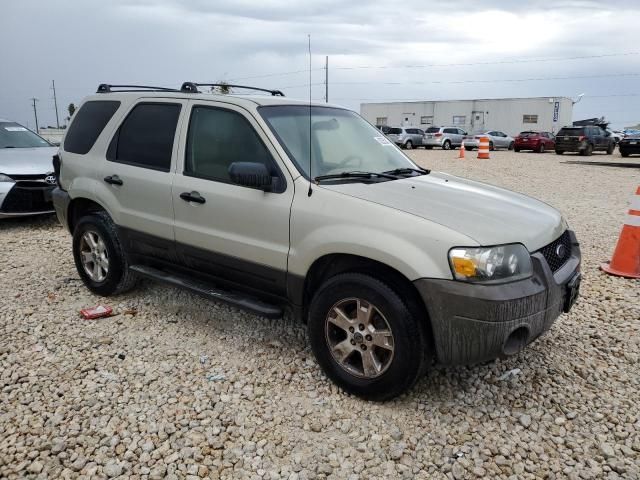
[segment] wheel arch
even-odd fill
[[[88,213],[97,212],[107,212],[105,208],[97,202],[83,197],[79,197],[71,200],[68,207],[67,214],[67,222],[69,230],[72,233],[81,217]]]
[[[303,306],[303,319],[306,323],[306,314],[308,306],[315,291],[327,280],[336,275],[344,273],[360,273],[372,276],[385,283],[406,301],[408,306],[414,314],[424,319],[429,329],[429,334],[431,328],[427,309],[419,293],[413,283],[404,275],[394,268],[382,262],[365,257],[351,254],[338,253],[325,255],[315,260],[309,269],[303,283],[303,287],[298,291],[297,298],[293,299],[296,303],[300,302]]]

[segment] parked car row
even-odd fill
[[[560,155],[566,152],[574,152],[587,156],[591,155],[594,151],[600,151],[612,154],[616,145],[624,145],[625,149],[624,157],[635,152],[640,139],[640,132],[636,135],[607,130],[595,125],[562,127],[556,136],[552,132],[527,130],[520,133],[514,138],[501,131],[495,130],[490,130],[472,135],[457,127],[429,127],[426,131],[412,127],[399,127],[377,126],[389,139],[402,148],[411,149],[417,147],[423,147],[427,149],[438,147],[444,150],[454,149],[464,145],[465,150],[473,150],[479,147],[480,139],[484,137],[488,138],[490,150],[502,148],[518,152],[527,150],[542,153],[546,151],[553,151]]]

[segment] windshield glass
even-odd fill
[[[572,136],[579,135],[583,135],[584,133],[584,129],[580,127],[565,127],[567,128],[563,128],[558,132],[558,136],[565,135]]]
[[[398,135],[402,134],[402,129],[400,128],[389,128],[388,132],[386,133],[391,134]]]
[[[311,174],[314,178],[323,175],[354,171],[362,171],[379,173],[400,168],[419,168],[376,129],[352,111],[327,107],[313,107],[298,105],[293,105],[260,107],[259,112],[299,170],[309,179],[309,149],[310,137],[309,118],[311,109]]]
[[[24,127],[14,122],[0,122],[0,148],[23,148],[46,147],[52,146],[48,142]]]
[[[440,131],[440,128],[438,127],[429,127],[426,131],[426,133],[436,133]]]

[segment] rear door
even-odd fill
[[[178,167],[171,194],[175,211],[175,233],[177,253],[184,265],[199,272],[205,273],[240,289],[282,297],[286,295],[287,260],[289,247],[289,220],[294,191],[293,181],[273,146],[253,116],[241,107],[225,103],[192,100],[189,104],[182,131],[185,140],[180,146]],[[230,165],[235,162],[257,162],[265,164],[275,180],[274,192],[267,192],[231,183],[228,171]],[[189,198],[199,198],[198,203]]]
[[[173,259],[174,232],[173,227],[174,218],[171,188],[175,170],[179,132],[178,125],[187,101],[176,99],[154,99],[141,99],[132,105],[111,137],[101,171],[101,180],[96,188],[96,195],[105,206],[118,226],[131,254],[140,256],[140,260],[163,260]]]

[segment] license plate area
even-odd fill
[[[581,281],[581,273],[576,273],[569,281],[566,286],[565,297],[563,307],[563,312],[568,313],[571,309],[579,296],[579,292]]]

